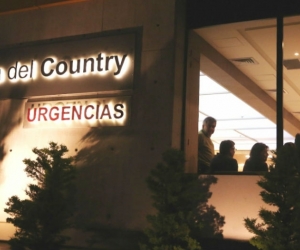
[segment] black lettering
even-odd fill
[[[71,60],[70,65],[70,73],[73,74],[81,72],[80,71],[80,59],[78,59],[77,62],[77,67],[75,71],[73,68],[73,60]]]
[[[121,72],[126,56],[127,58],[127,54],[126,54],[124,55],[123,56],[121,62],[122,63],[119,63],[119,59],[118,56],[115,56],[115,60],[117,68],[117,71],[113,73],[115,74],[113,75],[117,75]]]
[[[94,59],[92,58],[87,58],[89,59],[84,59],[84,67],[83,72],[86,72],[86,70],[88,62],[90,62],[91,72],[95,71],[94,70]]]
[[[31,67],[30,74],[30,78],[32,78],[33,68],[33,60],[31,60]]]
[[[109,70],[109,61],[113,59],[115,57],[113,56],[108,56],[110,57],[106,57],[106,63],[105,70]]]
[[[109,108],[107,104],[104,106],[101,116],[100,117],[101,120],[103,117],[104,116],[108,116],[110,120],[111,118],[111,116]]]
[[[15,79],[16,79],[17,74],[17,70],[18,60],[15,65],[16,66],[11,66],[8,71],[8,77],[10,80]],[[11,76],[11,70],[14,70],[14,72],[13,76]]]
[[[26,65],[22,65],[19,70],[19,76],[21,79],[27,77],[28,73],[27,75],[28,71],[28,67]],[[23,73],[25,74],[22,74]]]
[[[103,71],[103,68],[101,66],[101,62],[103,59],[102,55],[100,54],[102,53],[98,54],[98,55],[97,59],[96,59],[98,63],[97,66],[97,70],[99,71]]]
[[[68,66],[66,62],[64,61],[62,61],[58,63],[56,67],[56,71],[58,75],[63,75],[67,70]],[[62,70],[60,69],[62,68]],[[62,64],[62,67],[61,66]]]
[[[114,114],[114,118],[117,119],[123,118],[124,114],[124,111],[121,109],[124,109],[124,105],[122,104],[116,104],[114,107],[114,109],[116,113]]]
[[[52,69],[48,72],[50,73],[46,73],[44,68],[47,61],[50,61],[51,64],[55,62],[54,61],[52,58],[47,58],[42,62],[41,67],[41,71],[42,75],[46,77],[50,76],[53,72],[54,70]]]

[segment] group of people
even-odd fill
[[[202,129],[198,135],[198,174],[228,171],[235,172],[233,171],[238,171],[238,164],[237,160],[233,158],[235,153],[235,143],[231,140],[225,140],[220,143],[219,152],[216,156],[214,152],[214,146],[211,137],[215,130],[217,122],[215,118],[211,117],[206,117],[203,122]],[[268,171],[267,158],[269,149],[267,145],[263,143],[255,143],[251,149],[250,156],[246,161],[243,168],[243,172],[257,172]]]

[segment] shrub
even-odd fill
[[[258,184],[263,190],[260,195],[265,203],[275,208],[271,210],[264,208],[260,209],[259,214],[261,222],[257,222],[257,219],[253,219],[247,218],[244,220],[246,228],[255,235],[250,241],[250,243],[259,249],[268,250],[295,250],[300,249],[300,163],[300,157],[298,144],[299,144],[300,135],[296,135],[296,143],[287,143],[275,153],[274,163],[271,167],[269,172],[264,175],[258,182]]]
[[[212,176],[198,178],[197,174],[186,174],[184,171],[184,156],[181,151],[174,149],[169,149],[163,155],[164,162],[158,164],[156,168],[152,170],[147,180],[148,187],[152,193],[153,205],[158,212],[154,215],[148,215],[147,219],[151,227],[145,230],[148,241],[144,244],[139,245],[141,249],[160,250],[201,250],[200,241],[201,237],[217,237],[222,238],[222,230],[220,229],[224,224],[224,217],[220,216],[213,206],[206,205],[211,195],[209,188],[212,183],[216,183],[217,179]]]
[[[20,200],[18,196],[12,196],[5,205],[9,206],[3,210],[11,216],[6,221],[11,223],[16,227],[16,231],[14,235],[9,241],[11,249],[20,250],[24,249],[41,250],[53,250],[60,249],[62,245],[66,242],[67,238],[61,234],[63,230],[71,226],[71,218],[74,210],[75,200],[75,186],[73,182],[75,175],[75,167],[72,165],[73,157],[63,158],[64,154],[69,151],[66,146],[51,142],[48,148],[38,149],[34,147],[33,151],[37,156],[36,160],[25,159],[24,162],[26,166],[25,171],[27,175],[36,181],[36,184],[29,184],[26,193],[29,199]]]

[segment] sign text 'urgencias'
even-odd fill
[[[32,102],[27,102],[25,106],[24,119],[24,128],[32,128],[36,127],[40,128],[51,127],[87,127],[110,126],[124,126],[128,123],[129,117],[129,111],[130,107],[129,102],[130,97],[118,97],[114,98],[106,98],[88,99],[68,100],[54,101]]]

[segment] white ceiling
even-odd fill
[[[216,150],[218,150],[221,141],[229,139],[234,141],[236,145],[235,146],[237,150],[250,150],[254,143],[261,142],[268,144],[269,148],[275,150],[276,148],[276,124],[263,116],[262,114],[257,111],[210,78],[208,76],[201,74],[200,77],[200,87],[199,110],[199,130],[201,129],[204,118],[211,115],[217,119],[217,126],[215,132],[212,136],[212,139]],[[284,132],[284,142],[294,141],[294,137],[285,131]]]
[[[235,141],[237,149],[249,150],[255,142],[264,142],[272,149],[276,149],[276,39],[276,19],[268,19],[206,27],[194,31],[209,45],[201,45],[203,49],[200,64],[200,71],[202,71],[200,78],[199,128],[201,128],[202,121],[207,114],[214,117],[218,120],[216,132],[212,137],[217,150],[220,142],[225,139],[231,139]],[[284,142],[294,141],[294,136],[300,129],[300,68],[289,70],[284,67],[283,72],[285,94],[284,99]],[[300,51],[300,16],[284,18],[284,59],[294,59],[298,60],[300,56],[294,54]],[[227,64],[221,61],[223,56],[227,60]],[[211,48],[212,53],[207,51]]]

